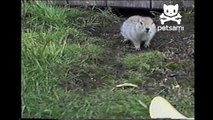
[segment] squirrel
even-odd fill
[[[120,30],[121,32],[121,34],[124,38],[123,42],[130,41],[128,40],[132,41],[137,51],[138,50],[142,49],[140,47],[142,41],[145,41],[144,47],[146,48],[150,46],[150,41],[152,40],[156,33],[157,32],[155,23],[154,22],[151,17],[145,17],[137,15],[134,15],[125,20],[122,25]]]

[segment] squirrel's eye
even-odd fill
[[[138,22],[142,25],[143,25],[143,22]]]

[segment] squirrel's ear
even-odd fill
[[[177,4],[174,6],[177,8],[180,6]]]

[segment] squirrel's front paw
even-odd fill
[[[140,48],[136,48],[136,51],[140,51],[142,49]]]
[[[147,48],[150,46],[150,42],[148,42],[144,44],[144,47]]]
[[[141,50],[140,45],[136,45],[138,46],[135,46],[135,48],[138,52],[139,51]]]
[[[135,44],[135,48],[137,51],[141,50],[140,45],[141,44],[136,44],[135,42],[134,46]]]

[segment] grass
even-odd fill
[[[116,57],[117,53],[109,50],[111,44],[116,44],[115,39],[106,42],[104,38],[89,35],[89,31],[102,27],[111,27],[120,22],[120,18],[113,14],[110,10],[88,11],[76,8],[65,8],[53,6],[40,2],[26,3],[22,4],[22,87],[22,118],[55,118],[63,120],[85,118],[134,118],[149,118],[148,107],[152,99],[156,94],[145,94],[139,89],[119,89],[113,88],[118,84],[128,82],[140,85],[140,87],[149,80],[148,74],[155,72],[162,72],[168,70],[176,70],[180,64],[173,63],[167,64],[163,53],[155,51],[144,53],[139,55],[133,54],[126,54],[122,56]],[[191,91],[181,91],[178,100],[175,96],[162,94],[170,100],[182,112],[190,117],[193,117],[193,102],[191,105]],[[184,95],[186,99],[180,102]]]
[[[123,64],[127,66],[127,69],[130,69],[141,72],[142,73],[151,73],[149,72],[156,70],[160,70],[164,68],[162,67],[166,66],[162,63],[165,63],[164,60],[165,59],[163,54],[159,52],[153,51],[155,52],[147,52],[143,54],[137,55],[131,55],[133,54],[128,55],[124,58],[122,62],[123,62]]]

